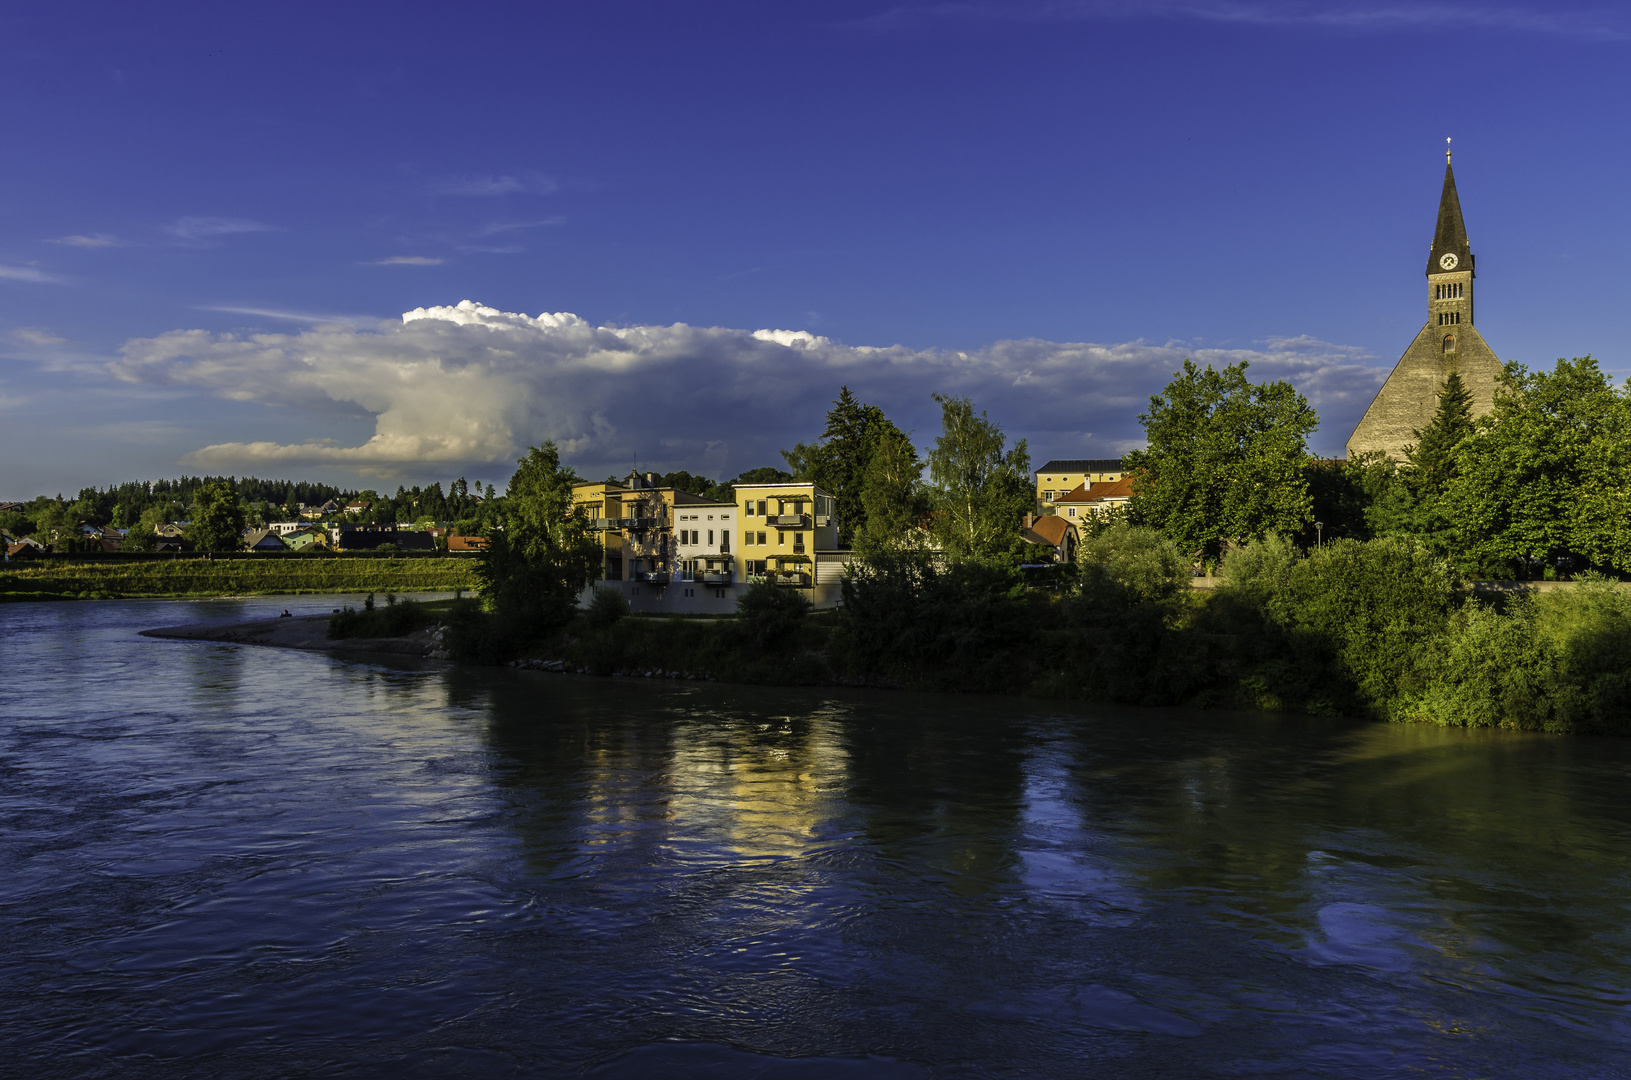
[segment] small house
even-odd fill
[[[247,550],[264,552],[287,550],[287,546],[279,536],[267,529],[260,529],[252,532],[245,537],[245,546]]]
[[[1032,515],[1026,515],[1021,531],[1022,538],[1029,544],[1036,545],[1045,554],[1031,561],[1042,562],[1067,563],[1073,562],[1079,539],[1079,534],[1076,525],[1066,518],[1055,515],[1049,515],[1038,518]]]

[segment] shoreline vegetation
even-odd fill
[[[1242,363],[1219,372],[1188,363],[1141,417],[1149,446],[1122,459],[1134,482],[1125,506],[1076,519],[1077,546],[1033,547],[1018,523],[1037,506],[1028,453],[966,399],[941,397],[942,430],[924,464],[907,436],[843,389],[820,441],[783,452],[796,477],[836,497],[841,542],[853,551],[837,610],[813,612],[801,589],[765,581],[738,587],[735,618],[681,620],[632,616],[621,590],[591,587],[606,569],[603,537],[571,495],[580,478],[550,442],[528,449],[501,498],[487,500],[486,547],[464,581],[344,583],[354,591],[473,588],[480,598],[455,600],[436,613],[433,654],[464,662],[591,672],[701,677],[746,684],[873,686],[1150,705],[1235,708],[1558,733],[1631,735],[1631,587],[1631,516],[1623,498],[1624,461],[1631,460],[1631,391],[1611,388],[1589,357],[1534,375],[1509,364],[1492,413],[1472,420],[1466,392],[1452,373],[1441,393],[1438,414],[1399,464],[1376,456],[1331,463],[1309,457],[1305,440],[1318,416],[1287,383],[1251,384]],[[335,614],[330,636],[355,640],[398,632],[428,616],[388,596],[386,608]],[[1570,588],[1510,588],[1513,579],[1572,579]],[[1495,485],[1484,458],[1504,463]],[[1194,588],[1204,566],[1214,587]]]
[[[1567,588],[1476,591],[1421,545],[1408,540],[1340,541],[1307,554],[1275,535],[1232,552],[1214,589],[1190,589],[1187,566],[1170,543],[1149,530],[1121,525],[1094,539],[1081,563],[1042,581],[1012,566],[944,562],[918,555],[876,560],[851,575],[837,610],[812,611],[795,590],[762,584],[745,589],[737,616],[705,620],[629,614],[623,594],[604,589],[541,635],[504,631],[495,614],[475,598],[420,602],[388,595],[383,603],[314,619],[171,628],[158,636],[328,649],[343,653],[400,652],[470,663],[588,674],[707,680],[752,685],[869,687],[1161,706],[1256,710],[1568,734],[1631,735],[1631,587],[1587,574]],[[311,624],[299,644],[283,641],[302,621]]]
[[[146,559],[113,557],[103,560],[45,558],[9,564],[0,572],[0,602],[98,599],[193,598],[227,596],[472,590],[477,586],[476,560],[462,558],[310,556],[292,558],[276,557]]]
[[[1161,706],[1258,710],[1568,734],[1631,734],[1631,587],[1587,575],[1567,589],[1520,588],[1480,592],[1453,575],[1421,545],[1406,540],[1342,541],[1305,555],[1276,535],[1236,551],[1213,590],[1192,590],[1175,548],[1150,531],[1124,526],[1108,532],[1078,574],[1062,574],[1049,590],[1010,567],[905,559],[864,568],[846,583],[843,608],[810,612],[787,590],[757,585],[746,591],[739,617],[708,622],[580,611],[548,636],[503,653],[484,652],[492,636],[469,632],[481,613],[473,600],[451,607],[447,648],[455,659],[599,675],[644,675],[772,685],[863,686]]]

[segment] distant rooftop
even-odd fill
[[[1033,471],[1037,473],[1060,472],[1064,473],[1087,472],[1114,472],[1123,470],[1121,459],[1061,459],[1051,460]]]

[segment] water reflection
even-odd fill
[[[137,627],[256,610],[255,601],[210,606],[89,604],[0,609],[9,673],[0,689],[0,1008],[9,1056],[37,1075],[755,1075],[759,1076],[1606,1075],[1627,1069],[1627,743],[1170,711],[1052,709],[1012,700],[776,690],[444,668],[411,661],[341,662],[318,655],[134,638]]]

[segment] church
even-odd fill
[[[1416,442],[1416,432],[1427,427],[1436,413],[1438,392],[1451,372],[1458,372],[1471,396],[1474,418],[1490,412],[1502,363],[1474,327],[1474,260],[1469,245],[1448,150],[1446,168],[1435,233],[1426,269],[1428,310],[1427,322],[1404,353],[1347,441],[1347,457],[1379,452],[1396,461],[1404,461],[1404,448]]]

